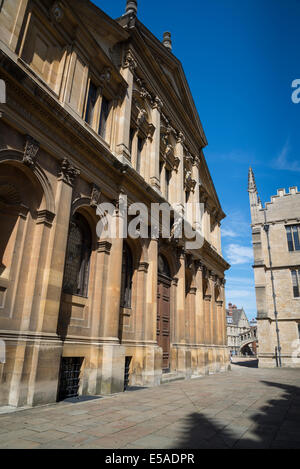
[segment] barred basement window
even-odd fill
[[[121,307],[126,308],[131,308],[132,287],[133,267],[133,260],[131,251],[129,247],[125,241],[123,247],[122,270],[121,293],[121,299],[120,303]]]
[[[300,297],[300,287],[299,289],[300,281],[300,270],[292,270],[291,273],[292,273],[292,277],[293,293],[295,298],[296,298]]]
[[[88,223],[82,215],[76,213],[72,218],[70,225],[66,257],[63,287],[63,291],[70,294],[87,297],[88,290],[89,268],[91,252],[91,232]]]
[[[288,244],[288,248],[290,252],[292,251],[296,251],[300,250],[300,225],[289,225],[291,226],[286,226],[287,238]]]

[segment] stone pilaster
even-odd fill
[[[122,162],[127,162],[131,160],[131,156],[129,151],[130,129],[131,116],[133,87],[134,71],[137,65],[137,64],[130,50],[128,50],[125,55],[123,63],[123,67],[121,69],[121,73],[123,77],[126,81],[128,85],[127,91],[120,107],[117,119],[117,125],[118,131],[116,139],[116,152]]]
[[[152,104],[152,122],[155,128],[151,144],[150,157],[150,184],[159,191],[160,189],[160,183],[159,164],[160,142],[160,128],[161,114],[162,102],[157,96]]]

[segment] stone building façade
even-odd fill
[[[256,354],[256,325],[254,326],[250,323],[243,308],[239,308],[231,303],[228,304],[228,309],[226,309],[227,325],[227,341],[230,352],[234,355],[238,355],[247,353],[251,353]]]
[[[0,77],[6,84],[6,103],[0,106],[0,338],[6,349],[5,363],[0,364],[0,404],[18,406],[54,402],[76,393],[83,395],[106,394],[123,391],[124,385],[153,386],[176,375],[188,377],[228,369],[224,286],[224,273],[228,266],[221,254],[220,223],[224,215],[202,152],[207,143],[181,64],[172,53],[170,35],[166,34],[162,43],[136,18],[136,2],[127,1],[126,14],[114,21],[89,1],[69,0],[3,0],[0,9]],[[96,209],[100,203],[111,203],[115,207],[112,216],[119,228],[127,223],[119,204],[120,196],[126,195],[130,203],[141,202],[149,209],[152,203],[167,203],[173,214],[189,200],[194,208],[188,215],[190,225],[204,233],[203,246],[196,250],[185,250],[185,243],[173,238],[124,239],[108,237],[105,229],[99,236],[96,227],[100,217]],[[205,204],[202,225],[197,227],[197,202]]]
[[[284,189],[279,189],[277,195],[271,197],[271,202],[267,202],[264,209],[259,198],[254,176],[252,169],[250,167],[248,188],[250,200],[254,257],[254,272],[257,307],[257,327],[259,344],[258,355],[260,367],[271,367],[280,366],[279,346],[281,350],[281,366],[296,367],[300,366],[299,346],[300,330],[300,195],[296,187],[290,188],[287,194]]]

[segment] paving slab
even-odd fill
[[[11,407],[0,409],[0,448],[49,449],[84,449],[93,448],[116,449],[193,449],[210,448],[214,449],[235,448],[300,448],[300,369],[264,369],[233,364],[230,372],[206,376],[199,379],[172,382],[156,388],[145,388],[99,399],[74,402],[65,402],[28,409],[19,409],[14,412]]]

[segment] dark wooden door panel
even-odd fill
[[[158,302],[157,323],[157,337],[158,345],[162,348],[163,352],[163,370],[166,371],[169,369],[170,363],[170,281],[163,278],[159,276],[158,281],[158,287],[157,298]]]

